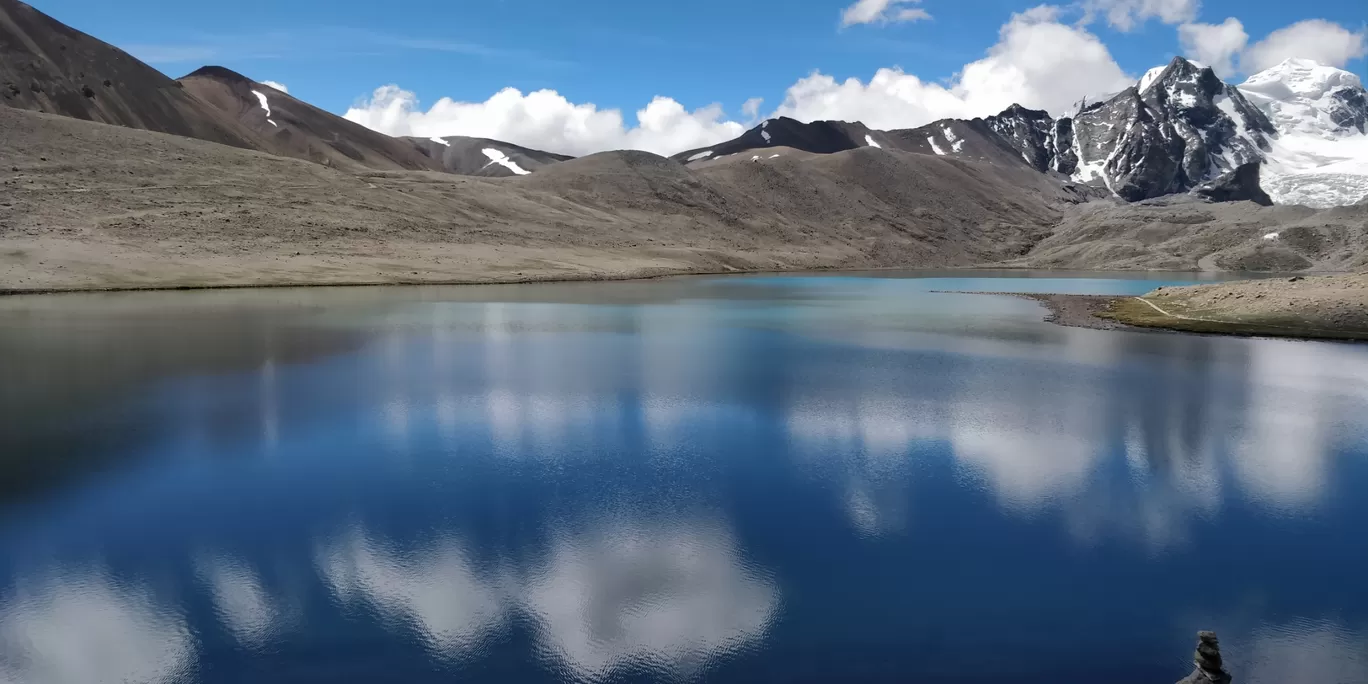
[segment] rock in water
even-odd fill
[[[1215,633],[1210,631],[1200,631],[1198,635],[1198,643],[1194,656],[1195,669],[1190,675],[1181,680],[1176,684],[1229,684],[1233,681],[1231,675],[1224,670],[1217,637]]]
[[[1215,202],[1251,201],[1263,206],[1271,206],[1273,202],[1269,195],[1260,188],[1260,162],[1250,162],[1241,165],[1234,170],[1226,173],[1193,189],[1193,194]]]

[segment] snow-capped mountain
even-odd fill
[[[1102,184],[1123,200],[1135,201],[1190,190],[1250,162],[1262,160],[1276,131],[1267,117],[1236,88],[1221,81],[1211,70],[1177,57],[1165,67],[1150,70],[1136,85],[1106,99],[1081,103],[1073,115],[1053,120],[1046,113],[1015,106],[987,119],[992,129],[1018,150],[1027,163],[1042,171],[1053,171],[1080,182]]]
[[[1082,101],[1061,118],[1015,105],[997,115],[965,122],[938,122],[922,129],[961,125],[988,130],[1031,167],[1079,182],[1101,185],[1123,200],[1134,201],[1192,190],[1227,175],[1249,180],[1249,174],[1232,175],[1247,163],[1263,163],[1263,187],[1277,203],[1296,203],[1320,207],[1352,204],[1368,196],[1368,94],[1355,74],[1305,60],[1291,60],[1254,75],[1238,87],[1221,81],[1212,70],[1180,57],[1149,71],[1134,86],[1119,93]],[[961,150],[940,145],[936,153],[958,154]],[[892,131],[894,138],[906,132]]]
[[[1368,96],[1359,77],[1349,72],[1302,59],[1291,59],[1250,77],[1238,88],[1266,113],[1278,132],[1266,159],[1264,187],[1277,202],[1304,204],[1320,207],[1351,204],[1368,197]]]
[[[969,120],[947,119],[913,129],[873,131],[859,123],[828,121],[805,123],[785,118],[767,121],[735,139],[710,147],[682,152],[673,158],[684,163],[701,163],[730,154],[783,145],[815,153],[833,153],[868,145],[1003,164],[1020,164],[1133,201],[1187,192],[1221,179],[1222,186],[1252,182],[1259,169],[1234,173],[1249,164],[1262,164],[1265,188],[1276,202],[1324,205],[1357,203],[1368,191],[1368,97],[1354,74],[1295,59],[1254,76],[1238,87],[1222,81],[1211,69],[1180,57],[1149,71],[1131,87],[1119,93],[1083,101],[1062,118],[1015,104],[996,115]]]
[[[1337,138],[1349,133],[1368,134],[1368,103],[1361,80],[1353,73],[1304,59],[1289,59],[1278,65],[1250,77],[1238,87],[1247,97],[1265,110],[1283,135],[1306,134],[1329,138]]]

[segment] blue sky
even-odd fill
[[[553,89],[570,102],[622,109],[628,119],[655,96],[668,96],[690,110],[720,102],[725,118],[742,120],[741,103],[752,97],[766,98],[765,114],[783,100],[787,88],[816,70],[839,81],[851,77],[867,80],[879,69],[896,66],[926,82],[946,82],[999,41],[999,31],[1014,15],[1039,3],[1004,0],[920,0],[931,20],[841,27],[842,10],[854,0],[796,0],[786,3],[698,0],[685,3],[659,2],[532,0],[394,0],[385,4],[352,0],[239,0],[231,5],[164,0],[33,0],[36,8],[122,48],[176,77],[205,64],[221,64],[257,79],[286,83],[293,95],[340,114],[384,84],[397,84],[427,106],[441,97],[480,103],[502,88]],[[1366,14],[1362,0],[1319,0],[1309,3],[1238,0],[1204,0],[1193,21],[1213,23],[1238,17],[1253,44],[1272,31],[1309,18],[1323,18],[1359,33]],[[1181,51],[1176,24],[1152,17],[1122,32],[1101,18],[1086,26],[1126,74],[1137,74]],[[1057,21],[1074,26],[1083,14],[1076,5],[1062,5]],[[1182,3],[1196,0],[1082,0],[1110,4]],[[1365,61],[1357,56],[1345,65],[1362,75]]]

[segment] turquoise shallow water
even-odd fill
[[[407,288],[83,295],[0,299],[0,682],[893,681],[958,682],[1173,681],[1188,673],[1196,629],[1218,629],[1239,682],[1368,681],[1367,504],[1358,493],[1368,484],[1368,347],[1351,345],[1079,330],[1046,325],[1036,302],[935,289],[1136,294],[1188,278],[880,273],[767,276],[476,288]]]

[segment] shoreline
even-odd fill
[[[676,277],[739,275],[800,275],[805,274],[918,272],[935,273],[1051,271],[1050,278],[1095,277],[1106,273],[1129,274],[1196,274],[1214,276],[1213,281],[1261,277],[1258,273],[1240,274],[1224,271],[1125,269],[1045,269],[988,263],[969,266],[945,268],[918,268],[902,266],[869,267],[825,266],[808,266],[791,269],[756,269],[734,268],[721,270],[664,268],[622,273],[551,273],[540,275],[520,275],[510,278],[493,279],[461,278],[446,280],[394,280],[326,282],[296,282],[234,283],[119,285],[81,287],[51,287],[29,288],[0,287],[0,297],[96,293],[198,291],[254,289],[330,288],[523,285],[532,284],[647,281]],[[972,294],[987,294],[1037,297],[1020,293],[998,292],[978,292]],[[1037,295],[1046,298],[1057,295]]]
[[[1059,326],[1101,330],[1122,330],[1155,332],[1156,329],[1133,325],[1105,316],[1119,297],[1112,295],[1089,295],[1034,293],[984,293],[988,294],[1006,294],[1039,302],[1047,309],[1048,313],[1043,320]]]
[[[1133,296],[977,291],[959,293],[1017,297],[1041,303],[1048,312],[1042,321],[1060,326],[1099,330],[1157,332],[1351,342],[1368,342],[1368,329],[1324,327],[1281,318],[1276,322],[1246,315],[1244,320],[1170,312],[1145,296]],[[821,266],[790,269],[684,269],[660,268],[618,273],[604,272],[517,274],[511,278],[394,281],[308,282],[137,285],[76,288],[0,288],[0,298],[43,295],[234,290],[252,289],[273,290],[302,288],[441,287],[647,281],[681,277],[737,275],[820,275],[846,273],[925,273],[1008,272],[1038,269],[1004,267],[990,263],[951,269],[911,269],[904,267],[863,267]],[[1259,274],[1233,274],[1222,272],[1187,270],[1162,273],[1216,275],[1216,283],[1248,283],[1263,279]],[[1148,270],[1087,272],[1066,268],[1053,277],[1095,277],[1101,273],[1160,273]],[[1177,309],[1167,298],[1162,304]],[[1292,282],[1305,279],[1297,275]],[[1172,298],[1172,289],[1164,297]],[[1234,276],[1228,281],[1220,276]]]

